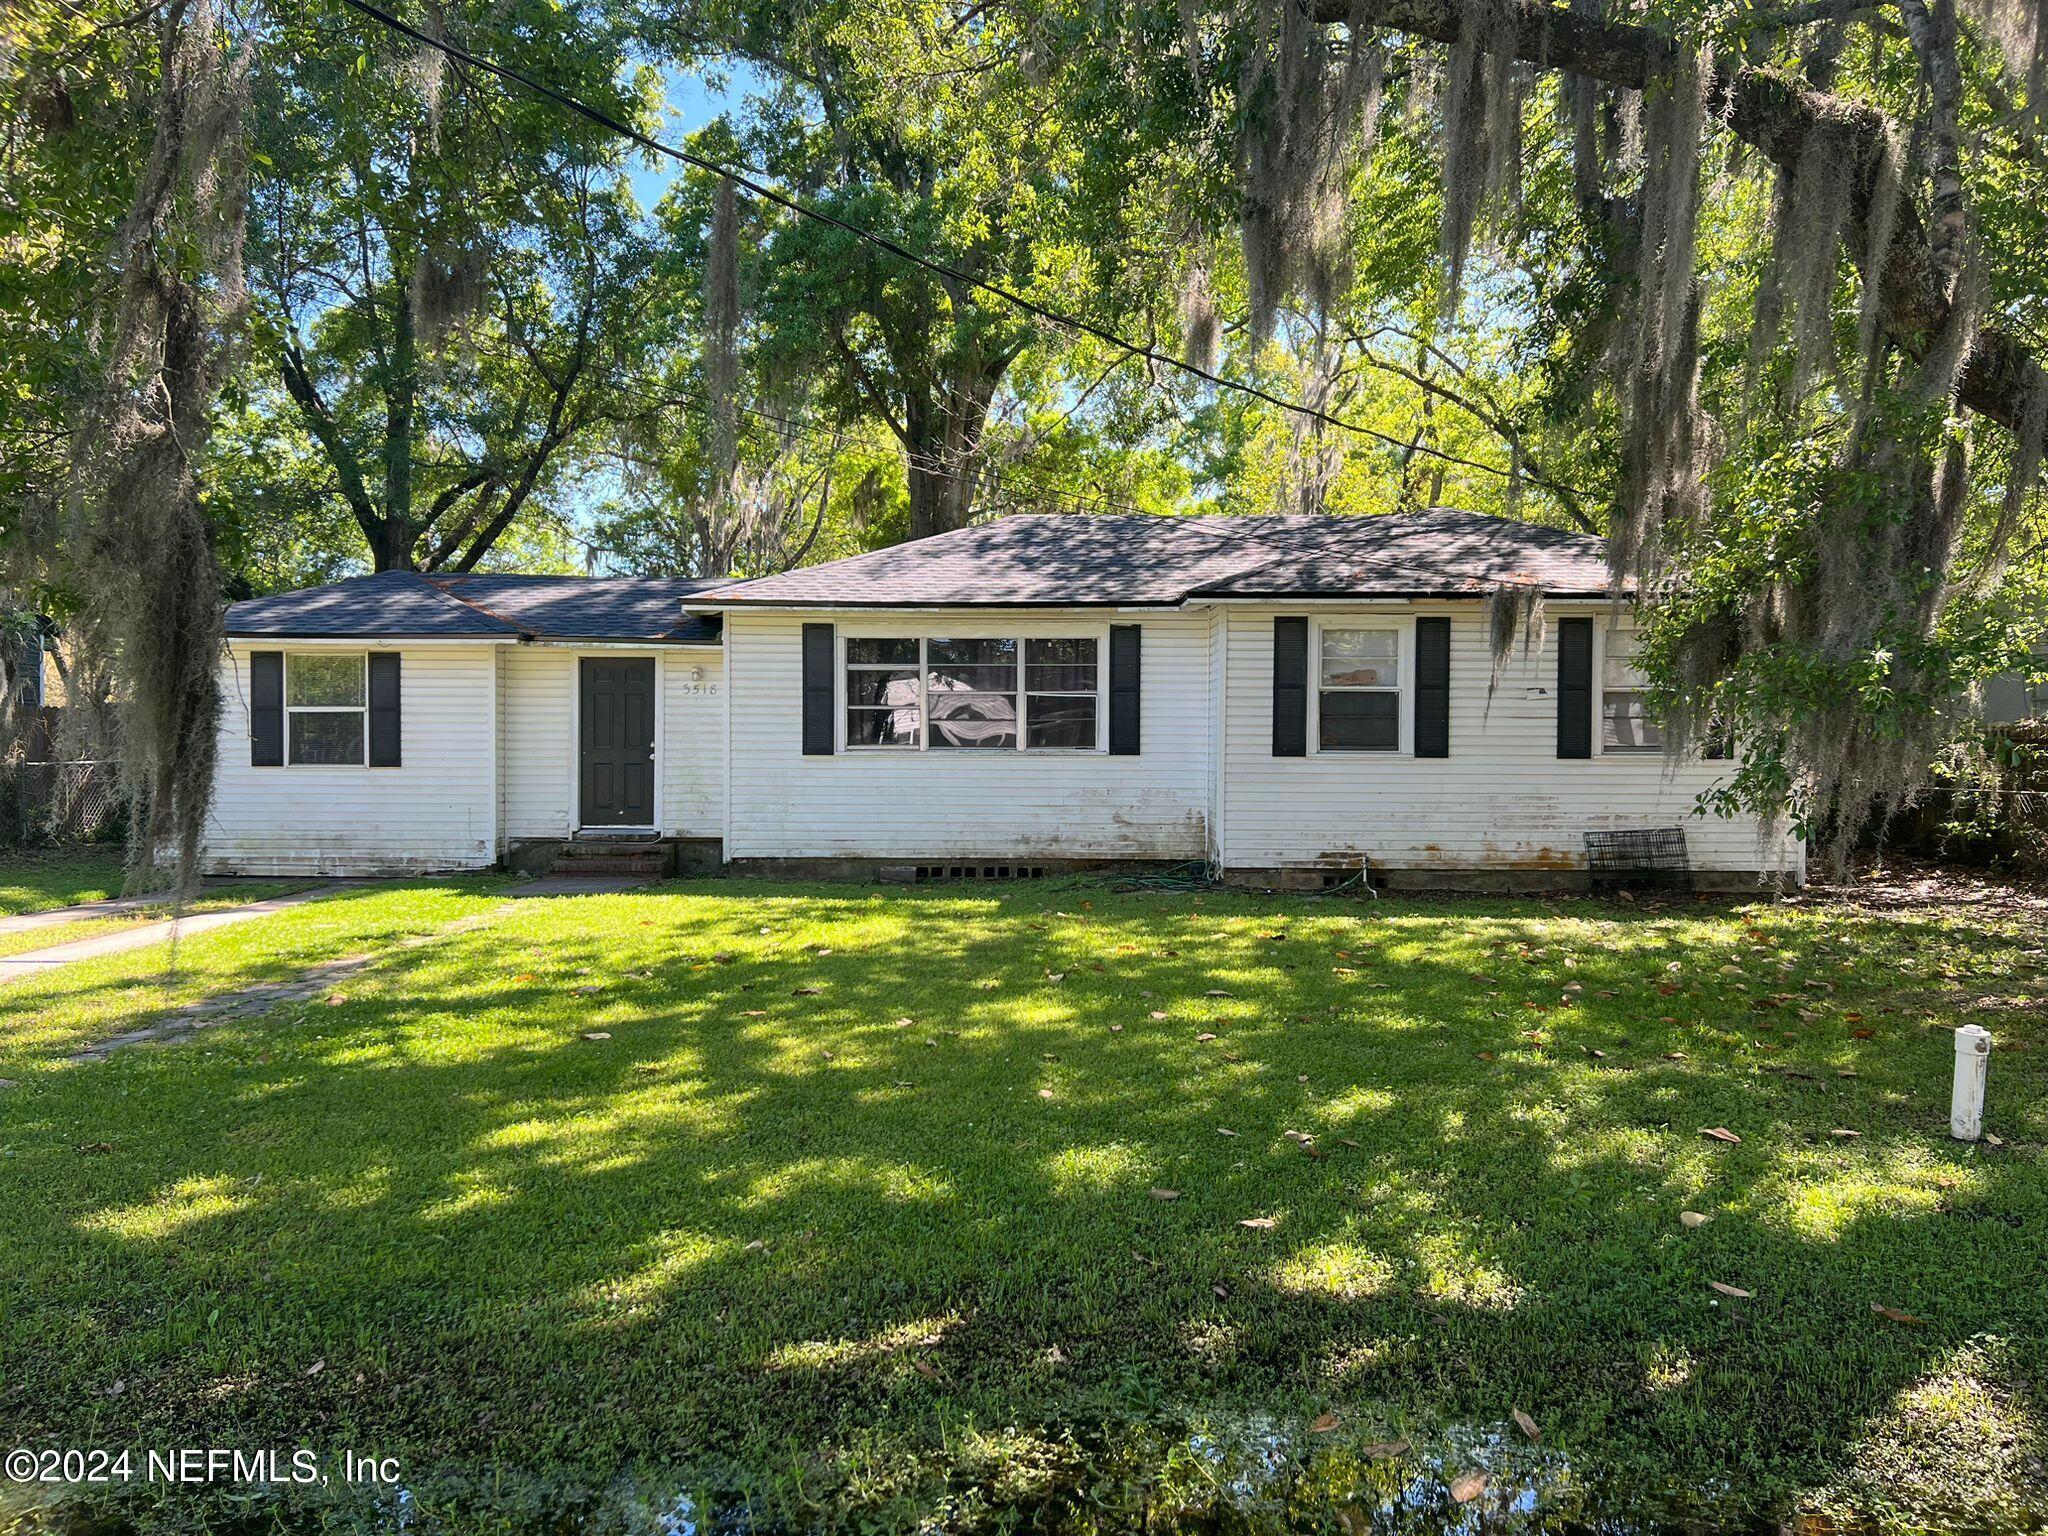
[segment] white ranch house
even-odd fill
[[[234,605],[229,612],[225,718],[206,861],[213,872],[354,875],[556,865],[946,877],[1108,864],[1202,861],[1232,880],[1311,885],[1366,869],[1389,885],[1569,885],[1586,880],[1588,832],[1681,827],[1695,879],[1725,886],[1804,874],[1803,849],[1750,823],[1697,816],[1694,803],[1731,765],[1667,756],[1642,709],[1626,606],[1612,601],[1598,540],[1440,508],[1384,518],[1024,516],[749,583],[388,573]],[[1484,599],[1502,581],[1542,586],[1545,634],[1494,679]]]

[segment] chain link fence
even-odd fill
[[[50,762],[0,762],[0,845],[29,846],[121,841],[125,834],[125,807],[120,793],[118,764],[103,759]]]

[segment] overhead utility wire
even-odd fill
[[[892,239],[795,200],[747,174],[657,140],[615,117],[527,74],[418,29],[369,0],[343,0],[350,8],[455,60],[524,87],[649,150],[720,177],[762,199],[799,216],[826,224],[952,281],[993,296],[1027,314],[1070,333],[1090,336],[1145,362],[1168,366],[1220,389],[1233,391],[1311,420],[1412,453],[1424,455],[1504,479],[1517,479],[1515,471],[1399,438],[1240,381],[1227,378],[1179,358],[1133,342],[1101,326],[1047,308],[999,284],[972,276],[943,262],[923,256]]]

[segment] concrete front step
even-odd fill
[[[634,875],[652,879],[662,877],[669,873],[666,860],[659,858],[624,858],[580,857],[573,860],[557,859],[551,867],[550,874],[571,877],[602,874]]]

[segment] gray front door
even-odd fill
[[[583,826],[652,826],[654,822],[655,685],[652,658],[609,659],[587,656],[580,661],[580,819]]]

